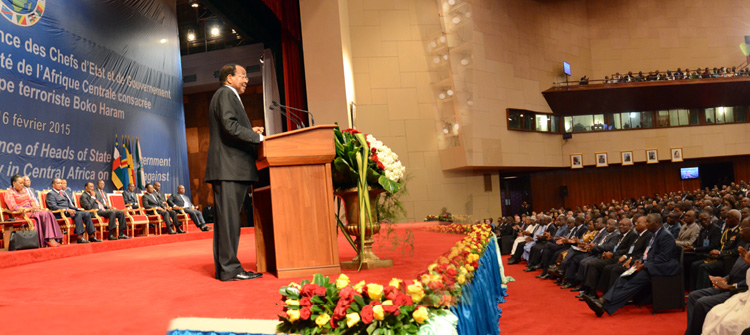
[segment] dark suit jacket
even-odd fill
[[[172,194],[167,201],[168,204],[173,207],[175,206],[180,207],[186,207],[186,205],[182,198],[182,197],[177,196],[180,194]]]
[[[619,241],[615,245],[618,249],[613,251],[613,258],[618,259],[622,256],[627,254],[631,245],[638,239],[639,233],[633,229],[632,229],[625,234],[626,235],[621,235]],[[619,242],[619,247],[618,245]]]
[[[47,206],[50,210],[69,209],[76,209],[75,207],[71,206],[67,199],[58,193],[58,191],[53,190],[49,191],[46,197],[46,202]],[[70,199],[73,200],[73,198]]]
[[[98,201],[106,208],[104,209],[110,209],[108,208],[112,206],[107,205],[109,204],[109,199],[107,199],[105,200],[102,196],[100,192],[104,192],[103,190],[96,189],[95,192],[95,196]],[[85,190],[82,194],[86,194]],[[106,196],[106,192],[105,191],[105,196]]]
[[[142,199],[144,209],[148,209],[158,207],[162,207],[163,209],[163,206],[156,196],[156,194],[151,193],[153,194],[144,193]],[[158,199],[153,199],[156,198]]]
[[[96,209],[98,210],[99,208],[96,202],[96,201],[98,197],[93,197],[89,194],[87,192],[83,192],[81,195],[80,200],[81,206],[86,210]],[[101,204],[104,205],[104,203]]]
[[[706,228],[702,228],[697,239],[696,240],[694,245],[695,249],[694,252],[699,253],[706,254],[712,250],[716,249],[717,251],[721,246],[721,228],[715,224],[711,224]],[[704,241],[708,240],[708,245],[704,247]]]
[[[633,245],[632,253],[630,250],[630,247],[628,247],[628,256],[632,257],[635,260],[641,259],[646,248],[647,248],[653,234],[651,231],[646,230],[643,235],[639,235]]]
[[[676,245],[674,236],[669,231],[667,225],[664,225],[656,234],[655,238],[648,253],[644,266],[651,276],[669,276],[676,275],[683,266],[679,262],[679,256],[680,248]]]
[[[260,143],[260,135],[252,131],[252,127],[244,108],[238,98],[230,87],[223,85],[217,91],[211,99],[209,110],[210,141],[207,160],[205,182],[226,181],[250,182],[259,180],[255,163],[256,155],[254,144]]]
[[[574,236],[580,239],[588,230],[588,226],[586,224],[582,224],[575,233]],[[572,228],[575,229],[575,228],[576,227]]]
[[[597,245],[592,248],[592,254],[600,254],[606,251],[612,251],[614,247],[620,239],[621,234],[619,230],[615,230],[615,231],[605,238],[601,244]]]
[[[139,205],[139,204],[137,196],[134,192],[131,192],[126,190],[122,193],[124,202],[126,204],[131,204],[133,209],[141,207]]]
[[[749,266],[743,259],[738,257],[734,264],[729,273],[725,278],[728,284],[737,284],[738,291],[747,291],[748,287],[746,279],[746,273]],[[741,242],[747,250],[748,245],[747,243]]]

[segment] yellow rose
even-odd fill
[[[437,268],[437,264],[434,263],[430,265],[429,264],[428,269],[429,271],[433,271],[436,266]]]
[[[292,322],[293,322],[299,319],[300,315],[300,311],[295,309],[291,309],[287,311],[288,317],[288,319]]]
[[[438,282],[442,281],[442,279],[441,275],[437,274],[433,274],[430,281],[433,282]]]
[[[350,281],[349,277],[342,273],[338,278],[336,281],[336,287],[339,289],[341,289],[349,285]]]
[[[380,300],[382,296],[383,290],[383,286],[378,284],[367,284],[368,291],[368,295],[371,299],[376,300]]]
[[[354,312],[356,313],[351,313],[346,315],[346,321],[347,327],[351,328],[351,327],[355,325],[360,321],[360,317],[358,313]]]
[[[378,321],[382,321],[384,318],[384,314],[385,314],[382,306],[380,305],[376,305],[374,306],[373,307],[373,313],[374,319]]]
[[[414,284],[413,285],[409,285],[407,288],[407,292],[406,292],[412,299],[415,303],[419,303],[424,297],[425,295],[424,291],[421,286]]]
[[[298,289],[301,289],[301,286],[295,282],[292,282],[288,285],[286,286],[293,287],[294,287]]]
[[[387,300],[383,302],[382,301],[382,305],[393,305],[393,302],[391,300]]]
[[[326,313],[319,315],[315,320],[315,322],[318,326],[322,328],[324,326],[330,321],[330,316]]]
[[[464,284],[466,282],[466,278],[463,274],[459,274],[457,277],[457,282],[460,284]]]
[[[363,292],[362,291],[362,287],[366,286],[365,285],[365,281],[363,280],[356,284],[355,283],[354,289],[359,293]]]
[[[299,301],[298,300],[288,299],[285,302],[286,305],[294,305],[298,306],[299,305]]]
[[[420,276],[420,279],[421,283],[426,285],[430,283],[431,277],[429,275],[425,274],[424,274]]]
[[[414,311],[412,315],[416,322],[423,324],[428,317],[429,316],[427,308],[423,306],[420,307]]]
[[[398,288],[403,281],[400,279],[394,278],[393,277],[389,283],[389,286],[392,286]]]

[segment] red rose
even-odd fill
[[[478,267],[478,261],[474,260],[476,261],[474,261],[471,263],[472,267],[474,267],[476,270]]]
[[[288,319],[289,317],[289,315],[284,311],[282,311],[282,312],[278,314],[278,316],[284,318]]]
[[[390,314],[394,314],[392,315],[397,316],[401,313],[400,312],[399,306],[395,305],[382,305],[385,312],[389,313]]]
[[[386,299],[387,300],[391,300],[393,301],[397,297],[398,291],[395,287],[391,286],[387,286],[384,290],[384,292],[383,292]]]
[[[443,288],[443,284],[441,282],[433,281],[428,284],[428,288],[434,291],[438,291],[442,289]]]
[[[338,324],[333,318],[330,320],[330,324],[333,329],[336,329],[338,325]]]
[[[347,307],[343,306],[337,306],[334,310],[334,312],[332,318],[334,320],[339,320],[345,317],[346,315],[346,311]]]
[[[398,294],[396,298],[394,300],[393,298],[394,305],[412,305],[413,303],[411,296],[401,293],[403,294]]]
[[[385,168],[384,164],[383,164],[380,162],[378,162],[377,165],[379,169],[384,170],[385,170]]]
[[[318,296],[325,297],[326,295],[326,288],[322,286],[319,286],[315,289],[314,294]]]
[[[371,305],[367,305],[362,308],[362,309],[360,313],[361,319],[361,321],[365,324],[370,324],[373,320],[373,309]]]
[[[381,305],[383,304],[379,301],[377,300],[373,300],[368,304],[371,305]]]
[[[340,292],[339,293],[339,297],[348,301],[352,301],[354,294],[357,292],[351,286],[347,286],[343,288],[342,288]]]
[[[319,286],[315,284],[310,283],[305,285],[302,288],[302,292],[301,292],[303,296],[311,297],[311,296],[315,295],[315,291]]]
[[[450,268],[446,270],[446,274],[451,277],[455,277],[458,273],[454,268]]]
[[[299,302],[300,306],[311,306],[312,304],[310,299],[312,298],[308,297],[303,297]]]
[[[308,320],[311,314],[310,308],[308,307],[303,307],[300,311],[300,318],[303,320]]]

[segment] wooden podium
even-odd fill
[[[258,150],[257,169],[269,168],[270,186],[253,190],[253,203],[258,272],[272,272],[279,278],[310,276],[316,273],[327,275],[334,275],[340,273],[336,223],[334,214],[332,178],[330,165],[335,155],[334,132],[335,125],[322,125],[278,134],[266,137]]]

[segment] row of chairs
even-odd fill
[[[135,209],[125,203],[121,193],[111,193],[107,195],[111,206],[115,209],[123,211],[126,217],[126,234],[131,237],[140,236],[150,236],[153,230],[153,235],[161,235],[163,229],[167,227],[161,216],[157,214],[156,209],[143,209],[142,194],[138,194],[139,208]],[[21,229],[32,221],[27,214],[27,210],[11,211],[5,202],[4,198],[6,190],[0,190],[0,225],[2,225],[2,250],[8,250],[7,240],[8,242],[12,231]],[[69,244],[71,240],[71,235],[75,235],[75,224],[72,218],[63,210],[56,210],[52,213],[60,215],[58,223],[64,236],[62,244]],[[98,216],[98,209],[86,210],[91,213],[92,220],[96,229],[95,235],[101,239],[105,239],[105,233],[108,227],[108,219]],[[175,209],[178,214],[179,223],[184,231],[189,232],[192,220],[182,209]],[[37,191],[41,207],[47,211],[46,196],[49,190]],[[81,192],[74,192],[75,205],[80,208],[80,200]],[[110,234],[117,234],[117,232],[110,232]],[[16,220],[17,215],[22,217]]]

